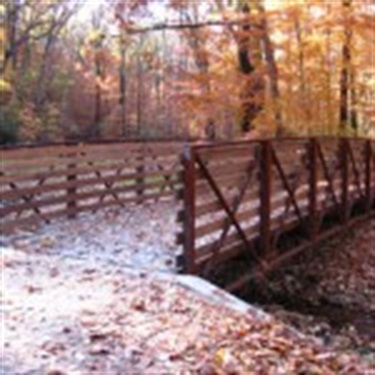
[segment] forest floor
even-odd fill
[[[341,352],[352,353],[358,353],[367,362],[375,364],[375,218],[349,229],[343,236],[334,238],[307,254],[304,254],[274,274],[268,284],[267,294],[257,290],[247,293],[245,299],[260,306],[268,312],[285,323],[294,327],[305,334],[316,337],[322,344]]]
[[[175,208],[167,204],[125,211],[107,210],[75,220],[58,222],[30,232],[23,231],[2,239],[1,258],[2,282],[1,294],[2,340],[2,373],[7,375],[118,374],[246,374],[372,374],[375,370],[375,363],[367,353],[352,350],[352,329],[340,333],[349,347],[339,342],[329,324],[330,339],[325,341],[313,329],[326,323],[317,318],[294,312],[279,305],[264,305],[275,317],[250,309],[240,312],[203,297],[180,283],[175,275],[174,257],[179,250],[174,244]],[[356,229],[352,236],[347,235],[329,268],[322,260],[329,256],[322,249],[321,260],[309,265],[310,274],[320,281],[310,282],[326,298],[347,301],[366,310],[370,319],[374,311],[372,306],[374,282],[374,220]],[[279,289],[284,293],[289,287],[291,295],[299,290],[297,285],[299,262],[286,271],[285,281],[272,284],[274,295]],[[370,351],[374,341],[371,335],[361,345]],[[321,295],[310,287],[311,298]],[[291,329],[291,325],[297,327],[303,334]],[[363,320],[364,326],[371,323]]]

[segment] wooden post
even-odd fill
[[[309,234],[309,238],[311,241],[315,240],[317,234],[319,229],[318,226],[318,209],[317,205],[318,185],[317,187],[318,179],[318,163],[317,144],[317,140],[314,138],[310,138],[308,145],[308,156],[309,178],[309,221],[309,228],[308,232]]]
[[[368,212],[371,210],[372,206],[372,201],[373,199],[371,186],[373,169],[372,166],[372,155],[371,140],[367,140],[365,144],[364,154],[365,160],[365,175],[366,173],[365,180],[366,202],[366,211]]]
[[[69,187],[67,189],[67,208],[68,212],[67,216],[70,220],[71,219],[75,218],[77,213],[76,208],[77,208],[76,191],[76,186],[74,182],[77,178],[75,171],[76,167],[76,164],[72,162],[73,163],[69,163],[67,167],[69,171],[67,177],[67,182],[69,183]]]
[[[349,203],[348,199],[349,183],[348,157],[348,141],[345,139],[341,139],[339,149],[340,168],[341,174],[341,220],[344,224],[348,221],[349,213]]]
[[[183,169],[183,192],[184,214],[184,233],[183,250],[185,262],[184,267],[184,272],[192,274],[196,274],[195,253],[195,180],[196,176],[195,171],[195,153],[193,148],[189,146],[186,146],[182,157]]]
[[[271,205],[272,183],[272,145],[270,140],[266,140],[260,142],[260,205],[260,223],[261,245],[261,250],[265,257],[269,256],[272,250],[271,245]]]

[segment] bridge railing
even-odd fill
[[[1,232],[8,232],[15,228],[46,222],[63,217],[73,218],[82,212],[90,212],[111,206],[124,206],[129,204],[174,197],[175,190],[179,187],[179,173],[181,169],[179,157],[181,143],[162,143],[121,142],[117,143],[57,145],[34,147],[19,147],[1,150],[0,176],[0,204]]]
[[[230,261],[239,258],[247,260],[250,269],[269,269],[281,259],[285,259],[322,238],[328,233],[339,228],[357,218],[370,214],[374,208],[375,186],[375,142],[364,139],[330,138],[312,138],[310,139],[256,140],[218,144],[196,145],[186,149],[183,158],[183,185],[182,198],[185,204],[178,218],[183,225],[183,231],[178,236],[178,242],[184,248],[181,264],[184,272],[206,275]]]

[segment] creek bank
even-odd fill
[[[245,301],[258,306],[282,321],[305,334],[314,336],[320,343],[336,350],[349,353],[355,352],[371,364],[375,364],[375,296],[374,292],[375,280],[375,218],[370,221],[362,224],[347,232],[344,237],[333,239],[311,253],[301,255],[291,263],[274,273],[268,281],[266,289],[252,285],[243,293],[239,295]]]

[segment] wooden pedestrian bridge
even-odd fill
[[[66,217],[72,219],[82,212],[93,212],[109,206],[123,206],[176,198],[179,208],[177,218],[181,229],[176,241],[183,247],[183,254],[176,259],[181,272],[199,275],[210,279],[219,271],[229,267],[233,275],[221,284],[230,291],[239,288],[251,278],[267,274],[292,257],[314,246],[325,238],[341,232],[349,225],[375,214],[375,141],[357,138],[303,138],[298,139],[248,140],[223,143],[141,142],[110,142],[99,144],[79,144],[32,147],[18,147],[1,150],[0,179],[1,186],[0,201],[1,231],[5,233],[26,225],[34,225],[39,222],[48,223],[57,218]]]
[[[311,248],[324,239],[345,230],[347,226],[374,214],[375,204],[375,142],[364,139],[330,138],[243,141],[211,145],[195,145],[186,149],[183,158],[183,197],[184,205],[179,217],[184,227],[179,239],[185,249],[181,261],[185,272],[207,277],[227,268],[233,275],[221,283],[229,290],[238,289],[254,277],[263,276],[294,256]]]

